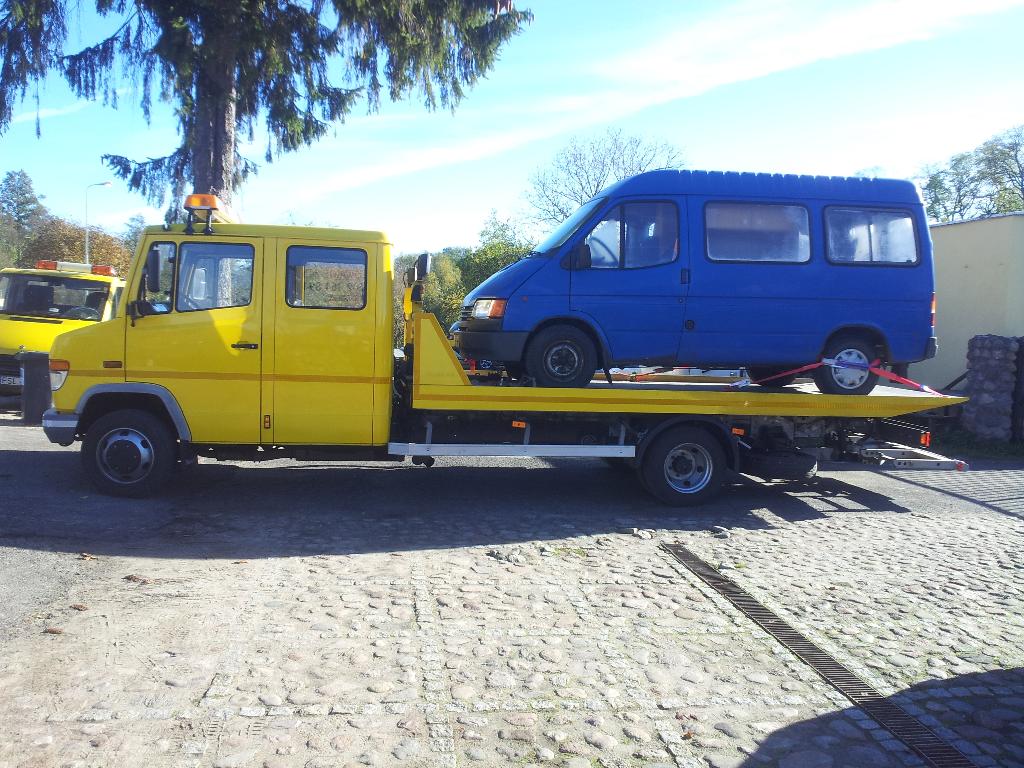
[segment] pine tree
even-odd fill
[[[469,87],[493,66],[502,45],[531,19],[529,11],[518,11],[506,0],[104,0],[95,0],[96,12],[117,22],[117,29],[105,39],[71,55],[64,53],[70,0],[0,0],[0,132],[10,124],[14,101],[52,70],[60,70],[78,96],[116,105],[119,76],[131,77],[140,85],[142,113],[149,119],[154,94],[173,105],[182,144],[166,156],[135,160],[110,153],[104,161],[135,190],[160,205],[168,191],[176,199],[188,182],[195,191],[211,191],[230,201],[232,190],[257,167],[237,152],[237,136],[252,136],[259,125],[269,134],[266,160],[316,142],[363,99],[374,112],[384,95],[394,101],[419,92],[427,108],[456,107]]]

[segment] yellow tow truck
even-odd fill
[[[112,266],[41,260],[33,268],[9,268],[0,270],[0,394],[10,395],[20,393],[23,384],[20,364],[16,357],[19,352],[49,352],[54,340],[59,334],[109,319],[114,316],[124,285]]]
[[[922,450],[924,433],[910,446],[879,441],[879,430],[892,417],[962,402],[961,398],[881,386],[869,395],[825,395],[797,384],[777,391],[683,382],[643,383],[596,381],[586,388],[544,388],[470,379],[436,319],[419,305],[430,260],[424,255],[406,272],[404,350],[392,350],[392,248],[385,234],[370,231],[222,223],[219,201],[206,194],[186,198],[186,224],[146,230],[127,279],[127,298],[112,321],[62,335],[54,343],[50,361],[53,406],[43,417],[48,439],[65,446],[81,439],[83,469],[103,493],[139,497],[155,493],[179,466],[203,457],[222,460],[405,460],[429,466],[437,456],[599,457],[635,468],[644,487],[667,505],[697,504],[713,497],[731,471],[792,478],[810,475],[820,454],[906,466],[964,468],[965,464]]]

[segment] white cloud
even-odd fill
[[[816,0],[744,0],[715,6],[715,12],[678,30],[669,30],[638,49],[598,62],[592,68],[592,75],[609,86],[606,93],[594,94],[595,103],[615,104],[621,98],[629,111],[700,94],[724,85],[741,82],[830,59],[879,50],[936,37],[977,16],[999,12],[1024,5],[1024,0],[976,0],[970,4],[957,0],[872,0],[862,3],[823,3]]]
[[[75,113],[89,106],[91,102],[84,100],[80,100],[64,107],[50,108],[42,108],[37,111],[33,110],[20,113],[12,117],[11,122],[12,124],[32,121],[36,121],[37,115],[40,120]]]

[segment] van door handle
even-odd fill
[[[245,349],[254,350],[258,349],[259,345],[255,343],[238,342],[231,344],[232,348],[239,349]]]
[[[689,284],[690,280],[690,270],[687,268],[682,268],[680,274],[680,284]]]

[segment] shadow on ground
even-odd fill
[[[716,502],[697,509],[671,510],[650,499],[630,472],[612,469],[597,460],[506,461],[498,459],[472,464],[445,458],[430,470],[405,464],[345,463],[203,464],[181,473],[162,497],[148,500],[111,499],[98,494],[81,473],[78,450],[0,450],[0,541],[15,547],[169,557],[229,556],[246,558],[308,554],[352,554],[517,543],[647,528],[664,532],[708,529],[716,525],[754,529],[818,519],[852,510],[897,513],[909,511],[887,496],[828,477],[811,486],[761,483],[739,477]]]
[[[1002,768],[1024,768],[1024,667],[928,680],[891,696],[888,700],[912,715],[979,766],[998,766]],[[742,764],[742,768],[803,766],[807,768],[884,768],[888,766],[925,765],[898,747],[894,737],[855,707],[792,724],[772,733],[760,743],[757,750]]]

